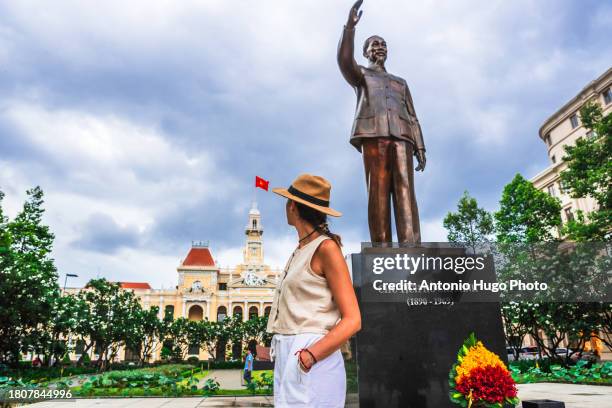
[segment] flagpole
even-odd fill
[[[255,202],[256,202],[256,195],[257,187],[257,183],[256,183],[253,189],[253,196],[251,205],[252,204]]]

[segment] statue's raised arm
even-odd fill
[[[420,224],[414,186],[414,170],[421,171],[425,168],[426,160],[423,136],[407,82],[401,77],[388,72],[385,65],[388,50],[386,40],[381,35],[372,35],[365,40],[363,46],[363,57],[367,60],[367,64],[359,65],[354,58],[355,27],[362,15],[361,6],[364,0],[357,0],[351,8],[338,48],[338,64],[344,78],[353,88],[357,97],[353,125],[351,131],[350,143],[362,154],[368,192],[368,219],[371,243],[392,243],[391,213],[394,212],[398,243],[420,243]],[[415,155],[419,165],[414,167]]]
[[[359,10],[363,1],[364,0],[357,0],[351,8],[348,19],[347,23],[347,27],[350,28],[354,28],[359,21],[364,11],[360,10]]]
[[[338,64],[343,75],[347,82],[353,86],[358,86],[362,79],[363,75],[354,57],[354,45],[355,27],[364,12],[360,8],[364,0],[357,0],[351,8],[346,25],[344,27],[343,33],[339,43],[337,59],[338,59]]]

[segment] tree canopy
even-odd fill
[[[561,184],[572,198],[593,198],[597,205],[597,209],[589,214],[585,214],[579,210],[574,219],[569,221],[564,229],[564,233],[571,239],[577,241],[610,241],[612,230],[612,117],[610,113],[604,116],[600,106],[596,103],[591,102],[584,105],[580,112],[581,119],[583,126],[589,130],[592,137],[578,139],[575,145],[568,145],[564,147],[566,153],[562,160],[567,164],[567,168],[561,173]]]

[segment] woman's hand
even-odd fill
[[[298,362],[302,368],[305,372],[309,372],[312,366],[315,362],[312,356],[309,352],[304,349],[300,349],[295,353],[298,354]]]

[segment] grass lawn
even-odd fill
[[[245,389],[232,390],[220,389],[212,393],[203,390],[201,384],[202,380],[210,374],[209,370],[187,364],[168,364],[153,367],[113,370],[102,373],[80,373],[80,375],[53,380],[54,386],[69,387],[75,396],[86,397],[129,397],[158,396],[179,397],[183,396],[230,395],[242,396],[253,395],[271,395],[270,390],[263,384],[265,375],[269,384],[274,375],[274,370],[257,370],[252,372],[252,380],[260,385],[254,394],[253,390]],[[353,393],[357,392],[357,368],[355,362],[345,361],[347,384],[347,393]],[[45,387],[46,383],[38,385]],[[197,384],[198,389],[192,389]]]
[[[345,361],[344,363],[345,367],[347,384],[347,393],[354,393],[358,392],[357,365],[355,361]],[[261,380],[261,373],[267,373],[273,377],[273,370],[258,370],[253,372],[253,380]]]
[[[209,371],[205,370],[204,371],[200,371],[196,372],[193,374],[193,378],[199,381],[205,377],[209,374]],[[187,386],[189,382],[191,376],[187,376],[189,377],[184,378],[181,382],[177,383],[178,385]],[[196,369],[199,370],[199,369],[200,368]]]
[[[246,389],[236,390],[229,390],[221,389],[217,391],[212,395],[219,396],[236,396],[259,395],[272,395],[265,390],[256,390],[255,394],[253,394],[250,390]]]
[[[273,377],[273,370],[256,370],[252,372],[252,380],[256,380],[260,381],[261,380],[261,376],[263,373],[267,373],[269,376]]]
[[[199,391],[190,389],[201,381],[209,373],[197,367],[185,364],[175,364],[170,365],[137,369],[112,371],[90,376],[76,386],[70,387],[74,394],[80,396],[128,396],[167,395],[180,396],[184,394],[190,395]]]

